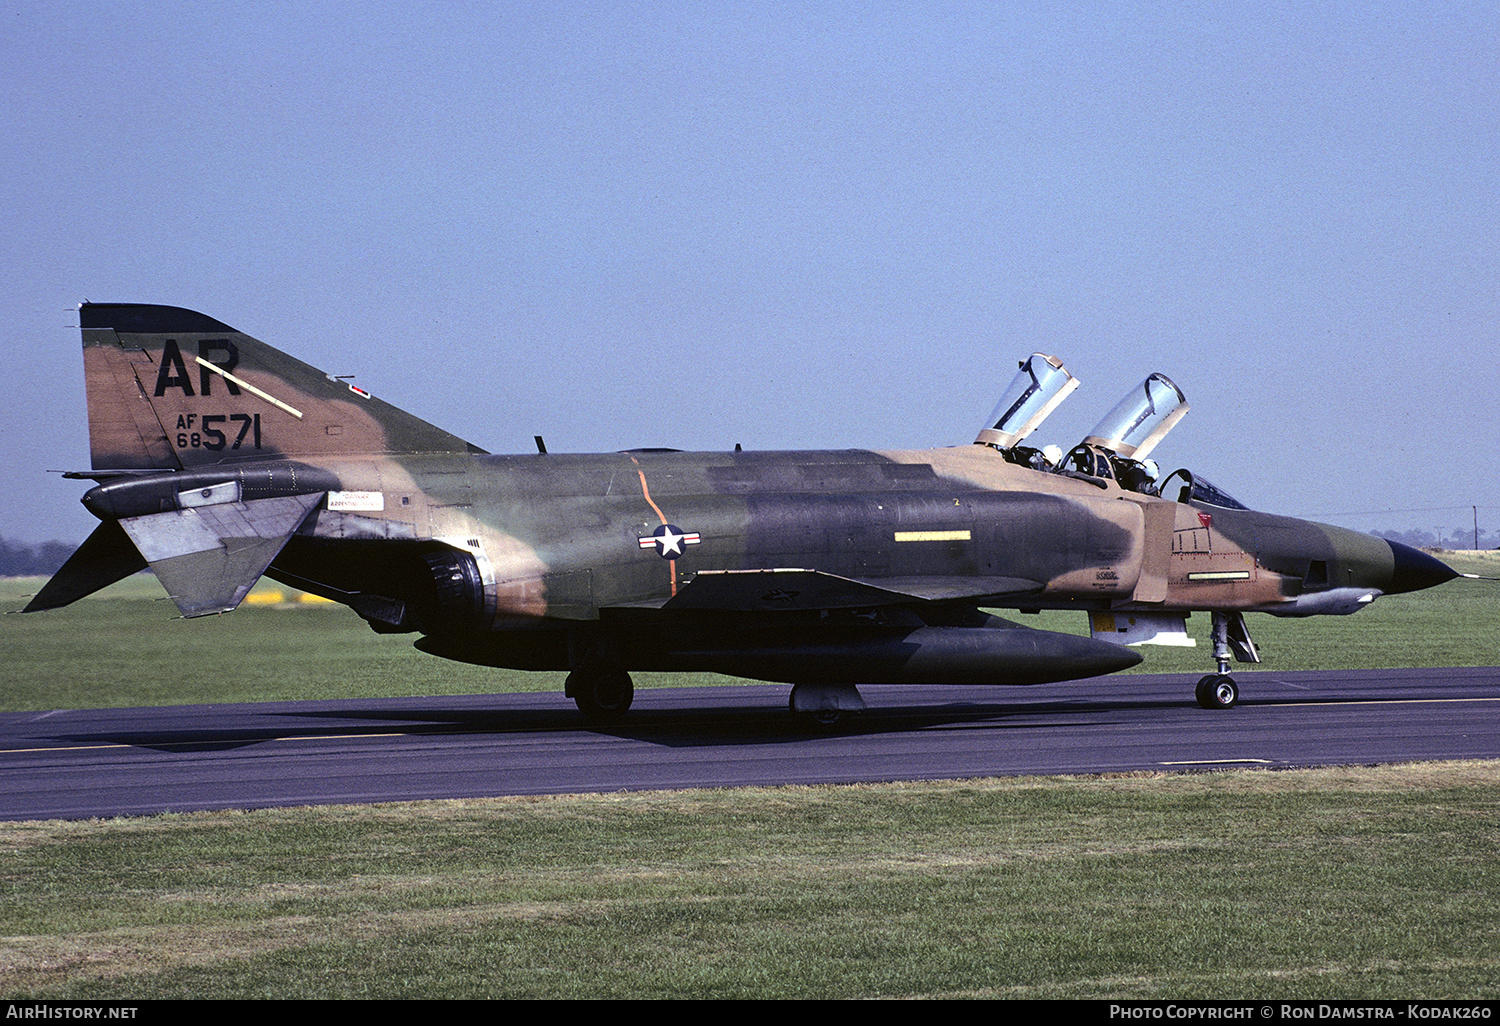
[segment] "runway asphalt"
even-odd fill
[[[1500,758],[1500,668],[1481,668],[1237,674],[1243,699],[1231,711],[1202,711],[1193,700],[1194,675],[1120,676],[1038,687],[864,687],[869,710],[835,735],[810,734],[790,720],[786,687],[764,686],[641,690],[628,717],[610,727],[590,727],[560,693],[8,713],[0,714],[0,820],[77,819],[179,811],[529,794],[1008,776],[1260,768]]]

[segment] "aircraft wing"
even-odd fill
[[[1041,590],[1041,583],[1021,578],[936,576],[889,578],[863,580],[807,569],[701,571],[660,607],[664,610],[766,611],[856,608],[906,604],[916,601],[963,601],[978,604],[987,599]]]

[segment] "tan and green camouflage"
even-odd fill
[[[102,524],[26,608],[54,609],[149,565],[185,617],[232,611],[261,575],[347,605],[379,632],[417,632],[422,651],[477,664],[569,672],[568,691],[591,716],[619,715],[630,704],[632,670],[703,670],[794,684],[793,708],[828,718],[861,704],[854,686],[863,683],[1030,684],[1110,673],[1140,661],[1132,643],[1185,643],[1185,614],[1210,612],[1220,672],[1199,683],[1204,706],[1235,704],[1227,657],[1255,660],[1243,612],[1291,616],[1353,612],[1383,594],[1425,588],[1455,575],[1445,565],[1403,545],[1325,525],[1252,511],[1185,471],[1160,481],[1145,457],[1187,407],[1169,379],[1153,374],[1066,458],[1019,444],[1077,383],[1054,357],[1033,356],[974,445],[917,451],[683,452],[494,455],[200,313],[166,306],[88,303],[80,307],[91,445],[93,487],[82,499]],[[1093,638],[1029,630],[986,610],[1076,609],[1091,615]]]

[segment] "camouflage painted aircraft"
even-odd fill
[[[1105,675],[1140,662],[1134,643],[1188,644],[1186,614],[1209,612],[1216,670],[1198,683],[1197,700],[1206,708],[1231,708],[1239,698],[1229,659],[1258,662],[1243,616],[1247,610],[1292,617],[1352,613],[1382,595],[1425,588],[1457,576],[1444,564],[1412,548],[1339,528],[1253,511],[1187,470],[1161,480],[1147,455],[1188,408],[1178,387],[1160,374],[1145,379],[1070,454],[1020,444],[1078,384],[1058,360],[1038,353],[1026,361],[973,445],[920,451],[688,452],[655,449],[591,455],[546,454],[493,455],[201,313],[155,305],[85,304],[80,307],[93,470],[69,475],[98,482],[81,500],[102,523],[26,608],[56,609],[149,566],[186,618],[234,610],[261,575],[349,606],[378,632],[418,633],[417,648],[441,657],[495,667],[567,672],[565,693],[596,721],[623,715],[634,697],[630,671],[707,671],[790,684],[792,712],[825,724],[863,706],[857,684],[1032,684]],[[985,612],[994,609],[1087,611],[1092,637],[1030,629]]]

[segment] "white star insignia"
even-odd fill
[[[668,559],[674,559],[685,554],[685,546],[700,544],[701,538],[697,532],[685,532],[671,524],[663,524],[650,535],[639,538],[639,544],[642,549],[654,547],[659,555]]]

